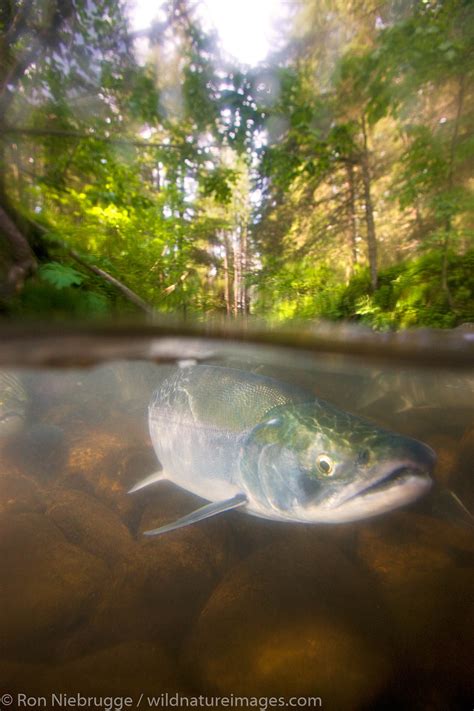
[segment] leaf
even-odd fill
[[[101,315],[107,313],[108,309],[108,301],[106,297],[102,294],[91,292],[85,292],[83,298],[83,310],[89,315]]]
[[[81,285],[84,281],[83,275],[71,267],[57,262],[51,262],[41,266],[38,272],[40,278],[44,281],[59,289],[75,285]]]

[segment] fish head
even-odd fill
[[[273,409],[266,420],[258,425],[248,434],[242,447],[240,466],[243,482],[255,513],[271,518],[308,522],[342,523],[371,517],[412,502],[428,490],[431,485],[430,474],[437,458],[433,450],[422,442],[383,429],[363,419],[339,410],[328,403],[319,400],[311,403],[286,405]]]

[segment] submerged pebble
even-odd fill
[[[79,547],[83,550],[103,560],[108,564],[112,566],[125,559],[132,556],[133,540],[128,529],[114,511],[83,491],[60,489],[52,493],[47,513],[50,518],[61,531],[69,542]]]
[[[103,697],[108,696],[115,698],[131,696],[137,702],[141,694],[158,696],[165,691],[174,692],[179,688],[175,666],[160,643],[130,642],[106,648],[63,663],[59,660],[50,664],[29,664],[0,660],[0,673],[2,677],[2,684],[13,694],[20,692],[38,696],[43,695],[50,699],[53,693],[60,694]]]
[[[43,481],[56,478],[63,469],[67,456],[67,443],[64,431],[61,427],[52,424],[38,423],[27,427],[9,443],[9,450],[14,453],[20,466],[31,476],[38,480]]]
[[[202,693],[237,694],[274,696],[283,695],[321,696],[328,708],[360,708],[377,697],[390,679],[392,666],[389,651],[385,643],[377,602],[368,583],[335,547],[319,543],[314,535],[301,534],[294,540],[282,544],[265,546],[234,567],[214,592],[201,613],[186,646],[184,658]],[[360,623],[370,615],[372,621],[369,629]]]
[[[384,602],[390,612],[389,627],[399,658],[410,672],[421,677],[435,675],[438,683],[449,682],[454,678],[470,684],[471,661],[474,657],[474,646],[472,638],[473,618],[472,596],[474,591],[474,540],[470,529],[429,517],[411,513],[398,512],[387,519],[361,526],[359,537],[359,558],[374,574]]]
[[[40,660],[53,655],[60,640],[65,637],[90,614],[98,602],[100,595],[107,583],[108,575],[106,566],[94,556],[67,542],[62,533],[46,515],[34,513],[4,514],[0,516],[0,555],[3,569],[9,573],[3,576],[0,592],[0,609],[2,613],[2,633],[0,643],[0,656],[21,660]]]
[[[220,520],[180,531],[175,535],[158,539],[147,539],[139,532],[129,551],[129,555],[115,565],[110,583],[94,614],[69,642],[64,652],[69,657],[94,649],[98,645],[108,645],[136,641],[161,641],[174,650],[180,649],[182,642],[217,583],[235,560],[229,528],[224,518]],[[141,526],[158,515],[167,516],[192,504],[187,495],[163,484],[156,494],[155,505],[145,509]]]
[[[84,426],[75,431],[61,479],[63,487],[80,489],[95,497],[104,504],[113,508],[127,522],[136,521],[139,516],[137,503],[127,492],[134,478],[144,473],[150,473],[157,464],[151,447],[147,448],[133,440],[133,436],[111,430]]]
[[[23,475],[21,469],[15,468],[10,465],[0,456],[0,513],[25,513],[29,512],[36,513],[44,512],[46,508],[46,502],[44,494],[40,486],[31,478]]]

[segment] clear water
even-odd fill
[[[415,366],[390,360],[376,362],[339,355],[314,356],[302,351],[204,343],[204,360],[275,377],[304,387],[339,407],[374,420],[378,424],[428,443],[438,454],[435,491],[414,505],[370,520],[340,525],[281,524],[231,512],[157,538],[145,538],[141,532],[179,518],[203,502],[169,483],[162,482],[130,496],[127,489],[158,467],[148,434],[147,405],[165,364],[122,360],[88,368],[17,370],[25,395],[16,402],[17,417],[0,420],[0,540],[2,572],[0,591],[0,692],[13,695],[0,708],[80,706],[87,708],[163,708],[170,707],[258,708],[285,707],[343,709],[465,709],[472,708],[474,647],[473,590],[474,527],[468,515],[449,492],[454,492],[467,510],[474,510],[472,463],[474,451],[474,373],[467,368]]]

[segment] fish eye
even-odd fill
[[[361,465],[362,466],[366,466],[369,462],[371,457],[370,452],[368,449],[364,449],[359,452],[357,458],[357,464]]]
[[[316,459],[316,463],[320,473],[326,476],[330,476],[334,471],[334,461],[329,455],[325,454],[320,454]]]

